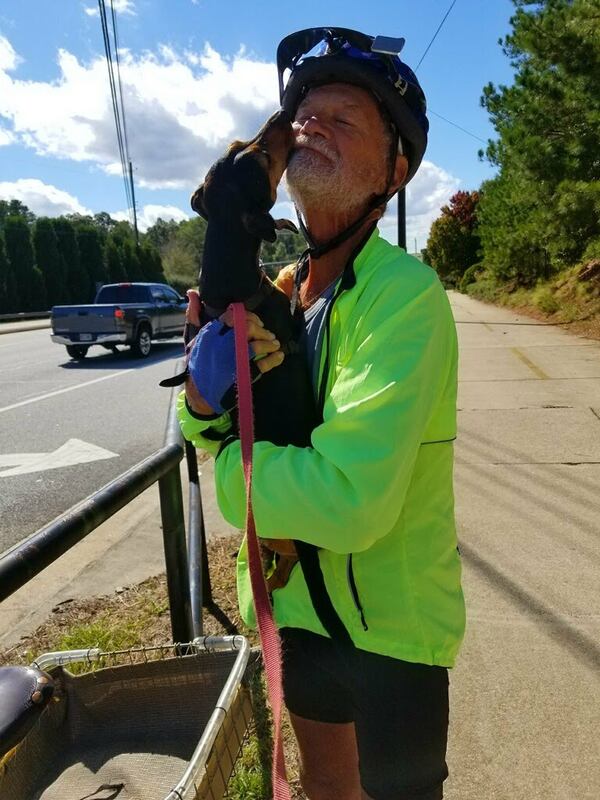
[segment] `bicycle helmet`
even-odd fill
[[[389,117],[401,139],[404,154],[409,162],[405,184],[414,176],[422,160],[426,147],[429,124],[426,114],[426,100],[415,74],[399,57],[405,40],[379,36],[373,37],[350,29],[334,27],[306,29],[290,34],[281,41],[277,49],[277,63],[281,107],[293,118],[300,103],[311,88],[331,83],[346,83],[358,86],[371,92]],[[290,73],[285,80],[286,69]]]

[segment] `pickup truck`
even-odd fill
[[[182,335],[188,298],[183,298],[173,289],[165,284],[145,283],[106,284],[100,288],[93,304],[74,306],[53,306],[51,313],[52,341],[66,346],[67,354],[76,361],[85,358],[91,345],[100,345],[115,352],[117,345],[129,345],[134,356],[144,358],[150,354],[152,340]]]

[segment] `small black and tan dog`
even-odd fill
[[[244,302],[246,308],[256,314],[279,341],[285,356],[282,364],[264,374],[253,384],[255,428],[255,438],[281,445],[310,445],[310,435],[317,422],[316,406],[306,361],[298,346],[302,323],[301,313],[291,314],[289,298],[273,284],[260,266],[259,255],[262,240],[275,241],[277,229],[297,230],[289,220],[274,220],[269,212],[275,202],[277,188],[294,145],[292,127],[288,117],[281,110],[271,117],[252,141],[231,143],[226,154],[211,167],[204,182],[191,197],[192,208],[208,221],[199,280],[199,292],[205,314],[212,318],[220,316],[232,302]],[[235,408],[235,397],[224,397],[223,406]]]
[[[259,257],[262,240],[275,241],[278,229],[297,230],[289,220],[274,220],[269,212],[275,202],[277,189],[294,144],[292,127],[288,117],[281,110],[272,116],[252,140],[232,143],[224,156],[211,167],[203,183],[191,197],[191,206],[208,222],[199,279],[199,293],[202,304],[203,320],[219,317],[232,302],[242,302],[261,319],[266,329],[275,334],[285,355],[284,361],[277,367],[263,374],[253,384],[255,439],[282,445],[309,446],[311,432],[317,423],[316,405],[306,361],[298,342],[302,326],[301,312],[292,315],[288,296],[274,285],[261,267]],[[276,567],[268,579],[269,591],[284,586],[297,559],[295,544],[286,540],[261,540],[264,567],[271,564],[276,553]],[[231,409],[234,433],[238,428],[235,387],[222,400],[223,406]]]

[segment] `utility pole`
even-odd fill
[[[398,246],[406,249],[406,191],[403,187],[398,193]]]
[[[139,248],[139,235],[137,221],[137,214],[135,197],[134,190],[134,185],[132,171],[132,163],[130,159],[129,164],[129,177],[131,193],[133,211],[134,221],[134,228],[135,234],[136,244]]]

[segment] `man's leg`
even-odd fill
[[[309,720],[290,713],[291,722],[297,739],[300,758],[301,784],[309,800],[366,800],[370,800],[361,791],[358,764],[358,756],[354,723],[331,723]]]

